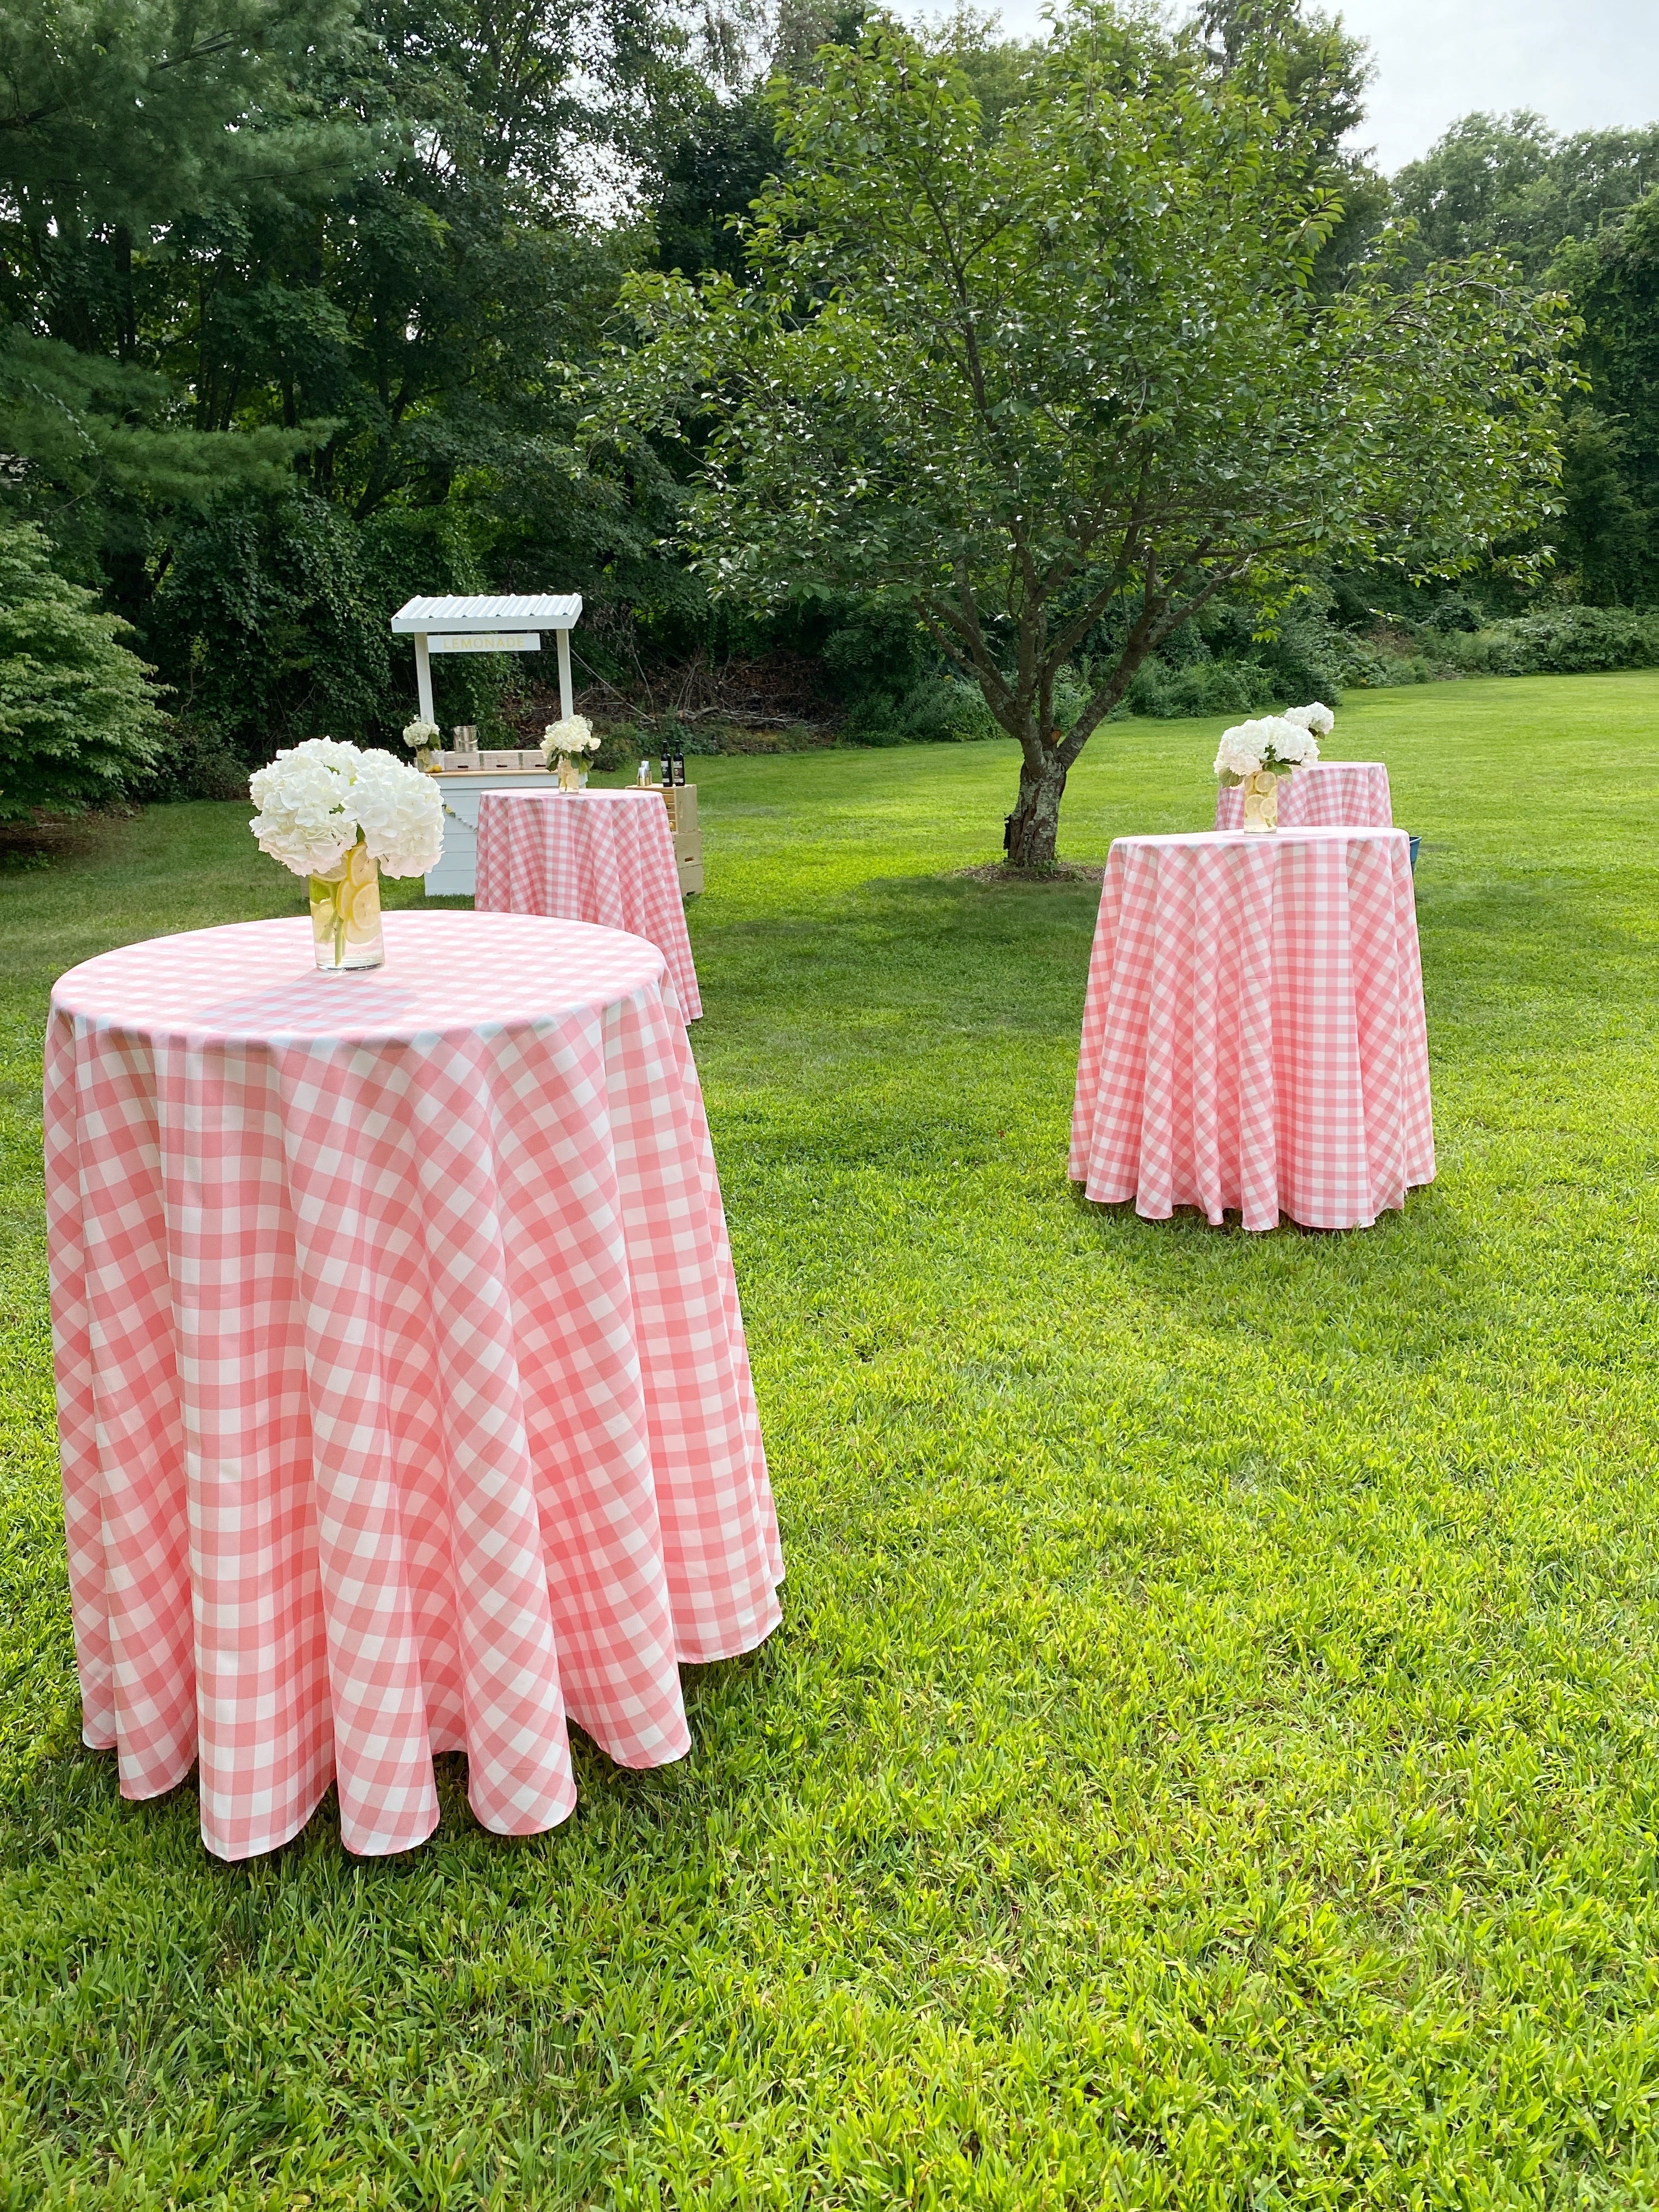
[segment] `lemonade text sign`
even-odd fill
[[[391,618],[392,633],[413,639],[420,720],[435,724],[430,654],[540,651],[543,632],[554,631],[557,653],[562,715],[568,719],[574,709],[568,634],[580,617],[583,603],[580,594],[449,595],[411,599]]]
[[[456,653],[529,652],[540,651],[540,633],[490,631],[471,634],[428,635],[427,641],[429,653]]]

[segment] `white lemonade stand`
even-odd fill
[[[421,718],[435,725],[431,658],[446,654],[540,651],[544,634],[551,630],[556,647],[562,718],[574,713],[569,637],[582,612],[583,600],[579,594],[477,594],[411,598],[391,619],[392,632],[413,641]],[[545,765],[538,749],[462,752],[445,749],[437,778],[446,813],[444,852],[425,879],[425,890],[432,895],[471,895],[476,890],[476,847],[480,796],[486,791],[556,787],[556,777]]]

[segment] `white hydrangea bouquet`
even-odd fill
[[[1302,766],[1312,766],[1319,761],[1319,737],[1328,735],[1335,721],[1332,711],[1321,702],[1315,702],[1274,715],[1246,721],[1224,732],[1214,764],[1215,774],[1225,787],[1243,787],[1243,826],[1246,830],[1266,831],[1278,828],[1278,781]]]
[[[308,881],[317,968],[329,973],[380,967],[384,960],[378,874],[404,877],[423,874],[434,866],[443,848],[443,815],[438,786],[429,776],[383,752],[318,738],[278,753],[273,763],[252,775],[249,793],[260,811],[249,824],[261,849]]]
[[[404,743],[416,752],[416,765],[424,771],[436,773],[441,765],[440,749],[441,734],[437,724],[418,717],[404,726],[401,733]]]
[[[556,757],[560,789],[566,790],[579,787],[580,772],[574,765],[573,757],[596,753],[601,744],[586,717],[577,714],[550,723],[544,729],[541,749],[544,761],[550,766]]]

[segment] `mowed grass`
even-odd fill
[[[710,888],[692,919],[708,1017],[697,1031],[788,1557],[785,1625],[758,1655],[688,1676],[694,1753],[657,1774],[623,1774],[579,1741],[580,1808],[562,1831],[526,1844],[483,1835],[446,1759],[440,1837],[396,1862],[344,1856],[331,1800],[292,1848],[234,1869],[202,1852],[193,1786],[143,1806],[119,1802],[112,1759],[78,1749],[54,1454],[38,1170],[39,1035],[52,976],[110,942],[298,904],[230,807],[175,807],[100,828],[52,870],[0,876],[5,1069],[3,1848],[0,1867],[0,2205],[144,2208],[936,2207],[1643,2206],[1659,2201],[1659,1402],[1654,1389],[1659,1130],[1659,676],[1436,686],[1352,701],[1329,750],[1389,762],[1399,821],[1417,830],[1440,1179],[1370,1233],[1261,1237],[1088,1207],[1066,1183],[1065,1136],[1095,895],[1088,885],[988,890],[954,872],[996,854],[1014,765],[1004,745],[698,763]],[[1127,724],[1103,732],[1073,778],[1062,846],[1099,859],[1115,833],[1206,822],[1216,723]]]

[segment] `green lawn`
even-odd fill
[[[995,854],[1014,761],[1006,745],[698,763],[710,889],[692,918],[707,1016],[697,1031],[790,1566],[783,1627],[761,1653],[689,1680],[696,1749],[678,1768],[623,1774],[579,1741],[580,1808],[563,1830],[527,1844],[483,1835],[447,1759],[440,1838],[392,1863],[344,1856],[331,1801],[295,1846],[242,1868],[204,1856],[192,1786],[144,1806],[118,1802],[112,1759],[78,1749],[54,1460],[39,1184],[39,1036],[51,978],[106,944],[298,904],[295,885],[252,848],[240,808],[197,805],[102,826],[50,869],[0,873],[5,1232],[0,1890],[0,2207],[857,2207],[1649,2206],[1659,2200],[1659,1404],[1653,1354],[1659,1274],[1659,674],[1448,685],[1356,698],[1329,750],[1389,761],[1399,821],[1425,835],[1419,871],[1441,1176],[1370,1233],[1255,1237],[1087,1207],[1066,1183],[1064,1142],[1095,894],[1087,885],[988,890],[952,872]],[[1074,775],[1062,848],[1097,859],[1115,833],[1206,822],[1216,723],[1114,726]]]

